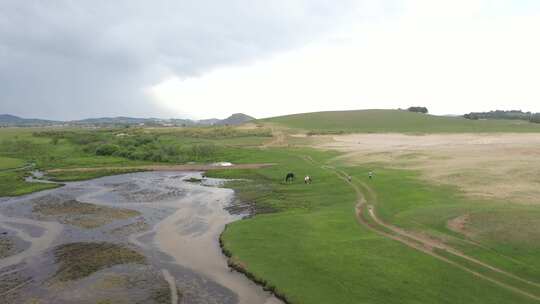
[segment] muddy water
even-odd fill
[[[170,289],[170,303],[212,303],[273,304],[281,302],[237,272],[230,271],[219,247],[218,239],[226,224],[240,219],[240,215],[232,215],[224,209],[233,202],[232,190],[182,181],[194,177],[200,178],[200,173],[166,172],[146,172],[107,177],[83,182],[68,183],[65,187],[11,199],[0,199],[0,231],[14,231],[16,236],[30,245],[14,255],[0,260],[0,286],[5,274],[22,271],[23,283],[14,287],[13,303],[31,296],[43,299],[42,303],[93,303],[96,299],[89,298],[83,301],[83,295],[90,297],[94,294],[85,282],[97,282],[104,276],[108,275],[105,270],[73,283],[65,291],[49,290],[45,287],[55,271],[54,257],[51,253],[54,247],[65,243],[107,241],[132,246],[145,255],[149,263],[145,271],[155,273]],[[37,216],[32,211],[32,206],[42,203],[71,200],[139,211],[141,215],[134,218],[117,220],[96,229],[88,229],[62,224],[53,218]],[[206,181],[210,185],[218,185],[220,181],[211,179]],[[143,221],[145,229],[135,225]],[[116,231],[128,231],[123,234]],[[123,271],[129,273],[136,270]]]
[[[266,294],[261,292],[258,287],[249,281],[241,274],[230,271],[216,241],[223,230],[225,225],[237,219],[224,209],[232,199],[232,192],[226,189],[212,188],[207,188],[200,192],[190,195],[178,202],[183,206],[157,225],[155,231],[155,243],[160,250],[173,257],[178,264],[193,269],[229,289],[234,291],[238,296],[238,303],[280,303]]]
[[[62,225],[55,222],[47,222],[31,220],[32,219],[6,217],[0,214],[0,228],[11,230],[14,230],[19,238],[30,243],[30,245],[26,250],[0,260],[0,269],[8,267],[20,263],[24,260],[37,256],[50,247],[52,243],[60,234],[62,230]],[[38,236],[33,236],[32,233],[27,231],[19,226],[11,224],[13,223],[22,224],[31,227],[37,227],[43,229],[43,233]]]

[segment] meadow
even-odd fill
[[[271,136],[268,130],[239,130],[228,127],[218,127],[214,128],[127,128],[104,129],[56,128],[0,128],[0,176],[2,180],[0,187],[0,196],[13,196],[56,187],[51,184],[26,183],[23,179],[36,169],[44,171],[55,169],[84,168],[102,168],[92,172],[76,171],[56,172],[48,174],[51,179],[59,181],[73,181],[129,172],[142,171],[131,167],[155,164],[181,164],[189,162],[202,163],[217,161],[241,161],[242,157],[251,153],[250,148],[259,145]],[[20,170],[15,168],[31,165]]]
[[[309,134],[333,134],[356,133],[464,133],[475,132],[480,133],[503,132],[540,132],[540,124],[514,120],[471,120],[459,117],[448,117],[409,112],[404,110],[360,110],[356,111],[343,111],[319,112],[282,116],[259,120],[261,124],[272,124],[299,131],[303,131]]]
[[[250,181],[229,184],[237,191],[240,198],[253,203],[262,210],[263,214],[230,225],[223,234],[222,239],[225,248],[233,254],[232,260],[285,296],[292,303],[531,303],[535,301],[494,284],[374,232],[359,224],[354,214],[356,198],[351,188],[331,170],[324,169],[323,165],[334,157],[333,153],[299,149],[286,151],[278,149],[260,152],[253,161],[268,158],[278,161],[278,166],[250,171],[211,171],[212,176],[231,178],[244,178]],[[398,183],[405,173],[398,171],[381,171],[376,182],[388,187],[383,189],[374,188],[377,193],[391,189],[399,189],[412,195],[416,192],[415,188],[400,188],[412,185]],[[289,185],[282,182],[284,168],[300,174],[310,174],[314,179],[313,185],[305,185],[302,180]],[[446,197],[450,190],[423,185],[423,189],[432,189],[425,197],[419,198],[420,204],[430,204],[429,195],[436,197]],[[365,179],[369,168],[342,168],[355,179]],[[406,203],[410,196],[395,196],[393,202],[398,205]],[[386,196],[377,200],[381,207],[386,201]],[[415,182],[414,176],[405,182]],[[316,162],[305,160],[306,155]],[[394,205],[389,202],[389,209]],[[263,213],[269,210],[273,213]]]
[[[49,178],[66,181],[86,179],[138,170],[136,166],[154,164],[204,163],[223,161],[238,163],[275,163],[272,167],[244,170],[214,170],[207,172],[208,176],[232,179],[226,186],[235,189],[237,199],[250,205],[256,215],[228,225],[221,237],[224,250],[231,255],[230,262],[293,303],[537,303],[540,296],[540,229],[540,208],[535,204],[512,204],[503,200],[471,197],[455,186],[429,182],[415,170],[391,169],[389,163],[350,163],[342,161],[343,152],[305,147],[309,142],[298,138],[277,136],[271,132],[319,134],[362,132],[446,133],[477,132],[539,132],[540,125],[513,121],[476,121],[389,110],[332,112],[288,116],[259,121],[251,128],[162,128],[82,129],[0,129],[0,176],[0,196],[24,194],[56,185],[27,183],[23,179],[30,169],[16,170],[30,163],[39,170],[100,168],[96,171],[75,170],[50,172]],[[360,219],[355,212],[359,198],[354,187],[361,189],[361,196],[375,208],[377,216],[386,223],[413,235],[439,242],[506,273],[498,272],[438,248],[419,249],[398,239],[402,236],[369,217],[366,206]],[[292,183],[284,183],[286,172],[294,172],[298,178]],[[448,223],[465,216],[465,220],[457,229]],[[304,184],[302,177],[312,175],[313,184]],[[367,171],[376,171],[374,180],[367,179]],[[351,176],[350,184],[342,177]]]

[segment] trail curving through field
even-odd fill
[[[482,267],[535,287],[540,287],[540,284],[530,281],[478,260],[463,253],[447,245],[440,241],[423,236],[418,235],[387,223],[381,220],[376,214],[375,208],[372,204],[368,204],[363,192],[357,184],[351,180],[347,173],[329,165],[320,165],[321,168],[332,172],[339,178],[352,187],[356,194],[357,198],[357,202],[355,206],[355,213],[357,221],[368,229],[378,234],[399,242],[411,248],[415,249],[456,267],[477,277],[488,281],[506,289],[533,299],[540,301],[540,297],[534,294],[485,275],[465,266],[437,253],[432,249],[436,248],[445,251],[450,254],[466,260]],[[365,183],[360,182],[362,186],[371,196],[376,197],[376,193]],[[319,165],[309,156],[301,156],[304,160],[314,165]],[[364,216],[365,213],[372,221],[368,221]]]
[[[272,139],[262,145],[262,148],[275,147],[277,147],[285,145],[286,137],[286,136],[283,131],[277,131],[273,128],[271,128]]]

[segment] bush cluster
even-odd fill
[[[425,107],[415,106],[411,106],[413,107],[409,107],[407,110],[411,112],[422,113],[426,114],[427,112],[428,114],[428,109]]]
[[[536,123],[540,123],[540,113],[524,112],[520,110],[511,110],[507,111],[503,110],[494,110],[496,111],[482,112],[473,112],[463,115],[464,118],[473,120],[484,119],[499,119],[520,120],[524,120]]]

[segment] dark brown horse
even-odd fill
[[[294,173],[291,172],[287,174],[285,180],[286,184],[288,182],[293,182],[294,180]]]

